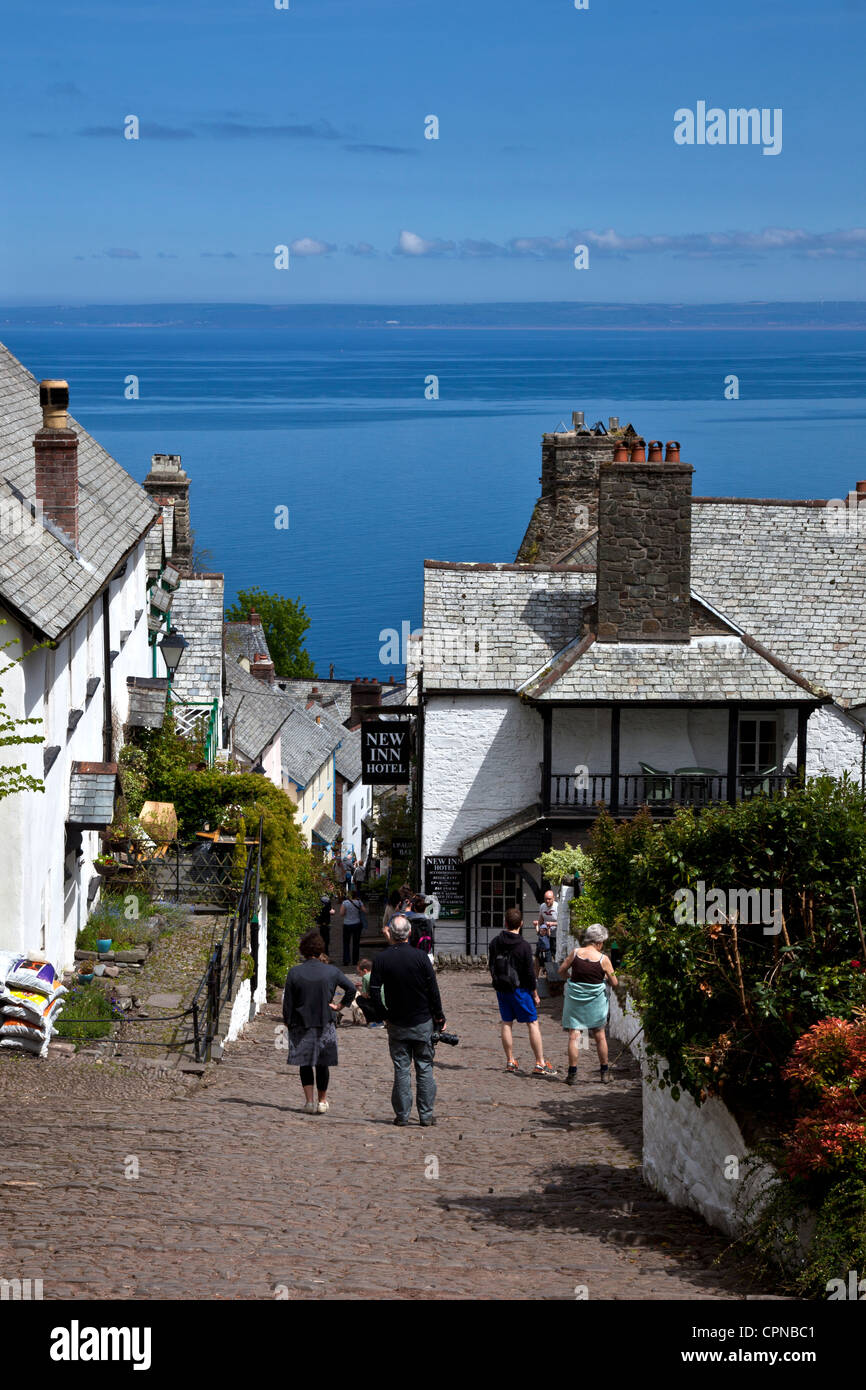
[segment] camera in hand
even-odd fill
[[[458,1045],[460,1040],[458,1035],[452,1033],[434,1029],[431,1038],[434,1047],[440,1042],[449,1046],[454,1046]]]

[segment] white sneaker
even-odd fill
[[[303,1109],[304,1113],[311,1114],[317,1113],[317,1105],[315,1101],[305,1101]]]
[[[329,1102],[326,1100],[322,1101],[319,1101],[317,1107],[317,1112],[321,1114],[328,1112],[329,1108]]]

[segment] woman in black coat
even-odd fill
[[[326,1113],[330,1107],[327,1097],[331,1066],[338,1064],[335,1015],[352,1002],[357,991],[340,970],[325,959],[325,944],[319,932],[313,931],[306,934],[298,944],[303,961],[288,971],[283,998],[283,1017],[289,1040],[288,1065],[299,1067],[305,1098],[304,1113]],[[334,1004],[333,999],[338,987],[343,989],[340,1005]],[[314,1099],[314,1071],[318,1097]]]

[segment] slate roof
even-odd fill
[[[329,845],[333,843],[341,834],[341,828],[332,818],[325,813],[323,813],[313,827],[313,832]]]
[[[105,828],[111,824],[114,816],[115,791],[118,784],[117,764],[73,762],[71,770],[68,821],[73,825],[94,828]]]
[[[334,737],[304,711],[293,705],[290,710],[288,721],[284,724],[281,733],[282,757],[282,768],[285,776],[304,788],[334,750]]]
[[[180,631],[190,644],[183,656],[172,684],[173,699],[210,702],[221,697],[223,664],[223,575],[218,575],[183,576],[171,599],[171,628]]]
[[[536,824],[539,818],[540,806],[536,802],[523,810],[470,837],[461,844],[461,852],[464,862],[500,844],[526,829]]]
[[[606,643],[588,639],[572,644],[563,657],[520,688],[520,693],[539,700],[687,701],[693,703],[724,700],[744,702],[771,700],[814,703],[824,693],[796,680],[739,637],[733,636],[694,637],[687,643]]]
[[[319,726],[327,732],[335,749],[335,765],[337,772],[353,785],[360,778],[362,769],[361,758],[361,738],[360,729],[352,730],[345,728],[338,712],[333,709],[322,709],[314,704],[307,713],[311,717],[319,720]]]
[[[866,702],[866,526],[840,530],[833,526],[838,517],[821,502],[803,503],[756,499],[693,499],[691,575],[693,588],[731,620],[810,681],[830,691],[839,704],[855,706]],[[595,566],[597,532],[593,532],[560,559]]]
[[[79,551],[76,555],[71,541],[58,531],[41,528],[35,537],[30,533],[14,534],[12,526],[0,527],[0,599],[16,609],[40,634],[56,640],[90,604],[124,556],[135,546],[151,525],[157,509],[142,487],[70,416],[67,424],[78,434],[79,512]],[[12,488],[31,502],[35,497],[33,435],[43,426],[37,379],[4,347],[0,344],[0,502],[5,508],[14,505]]]
[[[502,565],[454,564],[427,560],[425,566],[423,633],[424,689],[479,689],[511,691],[532,677],[577,634],[584,607],[595,599],[595,577],[582,569]]]
[[[166,561],[170,560],[173,550],[173,537],[174,507],[169,504],[160,504],[157,518],[146,539],[146,562],[148,574],[152,577],[158,575]]]
[[[266,656],[270,661],[270,654],[264,629],[261,625],[253,625],[248,622],[225,622],[224,627],[224,643],[226,660],[237,663],[242,657],[251,663],[257,654]]]
[[[266,748],[271,744],[284,723],[290,711],[285,701],[275,699],[271,689],[239,665],[226,663],[226,690],[224,704],[225,717],[229,725],[233,725],[233,740],[238,749],[253,762],[258,761]]]
[[[160,728],[163,722],[167,697],[168,681],[166,677],[147,678],[130,676],[126,678],[129,695],[129,711],[126,723],[132,727]]]

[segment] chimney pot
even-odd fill
[[[632,462],[646,462],[646,454],[645,441],[641,438],[637,438],[632,445],[630,460]]]
[[[609,416],[609,432],[613,432],[619,429],[619,417],[615,416]]]
[[[46,379],[40,382],[39,388],[40,402],[43,418],[43,429],[68,429],[68,421],[69,389],[66,380]]]
[[[680,462],[680,443],[677,441],[668,441],[666,445],[665,460],[672,462]]]
[[[572,418],[573,428],[576,430],[583,428],[585,421],[585,412],[581,411],[572,411]]]
[[[658,440],[654,440],[649,442],[649,461],[656,462],[662,461],[662,442]]]
[[[627,446],[624,444],[618,444],[615,448],[613,459],[614,462],[626,462],[629,458],[629,452]]]
[[[856,484],[856,490],[859,495],[863,495],[866,494],[866,480],[858,480]]]

